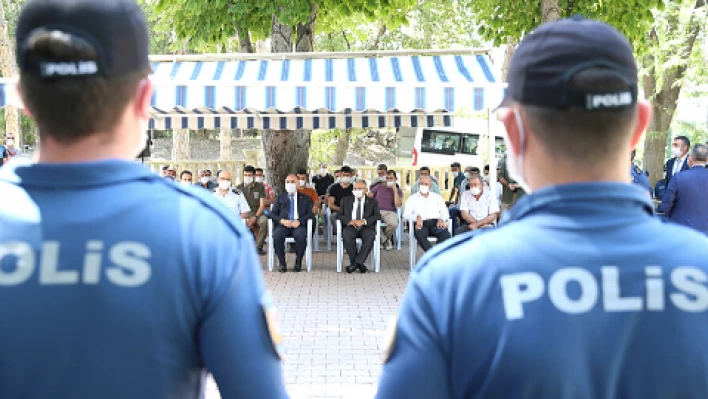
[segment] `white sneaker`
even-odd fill
[[[385,250],[389,251],[393,249],[393,246],[390,239],[386,241]]]

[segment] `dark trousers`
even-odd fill
[[[307,227],[303,225],[293,229],[280,225],[273,230],[273,244],[275,253],[282,265],[286,265],[285,252],[285,239],[292,236],[295,240],[296,261],[301,261],[305,253],[307,245]]]
[[[459,209],[459,205],[454,205],[449,208],[449,216],[452,223],[452,226],[453,232],[456,232],[458,228],[458,217],[460,213]]]
[[[376,234],[375,227],[363,226],[358,230],[354,227],[348,226],[343,228],[342,234],[343,244],[350,259],[350,265],[363,265],[373,248]],[[360,237],[362,241],[361,248],[357,251],[356,239]]]
[[[450,238],[450,234],[447,228],[441,229],[437,229],[437,219],[429,219],[423,221],[422,228],[419,230],[415,229],[415,223],[414,226],[414,235],[418,243],[423,250],[427,252],[432,246],[430,242],[428,241],[428,237],[432,236],[437,238],[439,244],[446,240]]]

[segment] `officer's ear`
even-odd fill
[[[645,100],[637,102],[637,111],[636,122],[634,130],[632,133],[631,142],[631,148],[635,148],[638,144],[640,140],[643,135],[647,130],[652,117],[652,108],[651,103]]]
[[[518,124],[518,120],[515,114],[511,108],[502,108],[497,111],[497,117],[500,122],[502,122],[505,127],[507,134],[507,139],[512,148],[509,149],[513,152],[515,148],[518,152],[521,148],[520,128]]]
[[[151,100],[154,92],[154,86],[151,80],[147,77],[139,81],[134,97],[135,111],[137,116],[141,119],[149,119],[150,117]]]

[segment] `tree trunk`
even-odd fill
[[[351,138],[351,129],[344,129],[339,132],[335,153],[335,157],[333,161],[333,165],[342,165],[344,164],[349,147]]]
[[[173,132],[173,138],[172,161],[181,161],[190,160],[191,156],[190,151],[190,136],[189,138],[190,130],[188,129],[174,129]]]
[[[262,144],[266,162],[266,171],[267,181],[273,186],[274,190],[278,193],[284,192],[284,185],[287,175],[295,173],[298,168],[307,168],[309,159],[310,137],[310,131],[272,130],[265,130],[262,134]]]
[[[18,68],[16,62],[14,43],[10,42],[8,23],[5,12],[5,3],[3,0],[0,4],[0,67],[3,77],[8,78],[12,78],[18,76]],[[5,112],[6,124],[5,131],[6,135],[11,133],[14,134],[16,148],[22,149],[24,140],[20,120],[20,110],[14,106],[5,106]]]
[[[559,0],[541,0],[541,8],[542,22],[548,22],[557,20],[562,18],[562,13],[559,4]]]
[[[279,23],[276,15],[273,15],[272,20],[271,43],[271,53],[288,53],[293,51],[292,37],[293,33],[293,27],[291,26]]]
[[[501,72],[502,72],[502,80],[507,83],[507,77],[512,58],[517,46],[515,39],[510,38],[507,43],[504,55],[504,59]]]
[[[220,130],[220,160],[232,160],[232,130],[229,128],[223,128],[223,126]]]
[[[236,26],[237,34],[239,40],[240,48],[240,53],[254,53],[254,47],[252,43],[249,31],[241,26],[237,22]]]
[[[370,49],[372,51],[379,50],[380,43],[387,30],[387,27],[383,19],[380,23],[379,30],[375,39]]]
[[[688,66],[688,62],[662,70],[657,68],[656,61],[650,54],[644,60],[647,72],[643,79],[643,86],[645,94],[651,100],[653,108],[652,119],[645,139],[643,167],[649,172],[649,179],[652,186],[663,177],[663,169],[668,135],[682,87],[683,79]],[[689,60],[702,24],[697,21],[691,20],[683,44],[676,47],[683,60]],[[653,29],[648,38],[658,44],[659,40],[657,31]],[[697,0],[694,9],[705,7],[705,0]],[[669,24],[673,29],[678,30],[687,27],[677,24]],[[657,76],[662,76],[661,87],[657,87]],[[667,37],[676,37],[675,32]]]
[[[315,2],[312,7],[308,22],[298,24],[296,30],[296,52],[314,52],[314,32],[318,10],[318,6]]]

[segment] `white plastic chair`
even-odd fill
[[[399,223],[396,230],[395,237],[396,242],[397,250],[401,250],[403,235],[403,230],[404,222],[402,214],[402,207],[398,207],[396,212],[399,220]],[[381,221],[381,226],[384,227],[386,226],[386,223],[382,222]]]
[[[319,216],[315,214],[314,239],[314,252],[319,252]]]
[[[409,255],[410,267],[412,271],[416,261],[418,244],[414,234],[415,230],[415,221],[410,219],[409,224],[409,241],[410,253]],[[451,239],[452,237],[452,224],[449,219],[447,222],[447,228],[450,234]],[[433,243],[437,243],[438,240],[437,237],[433,237],[429,236],[428,240]]]
[[[376,228],[376,234],[373,248],[371,253],[369,256],[371,266],[377,274],[380,269],[380,241],[381,239],[380,235],[381,221],[377,221]],[[344,254],[344,250],[342,234],[342,224],[338,219],[336,223],[337,233],[337,241],[336,245],[337,255],[337,271],[338,273],[342,271],[342,266]],[[360,238],[356,238],[357,249],[361,247],[362,241]]]
[[[273,220],[269,218],[268,223],[268,267],[269,271],[273,271],[275,260],[273,233]],[[307,243],[305,257],[307,271],[310,272],[312,267],[312,220],[308,220],[307,225]],[[292,237],[288,237],[284,240],[286,245],[290,243],[294,244],[296,240]]]

